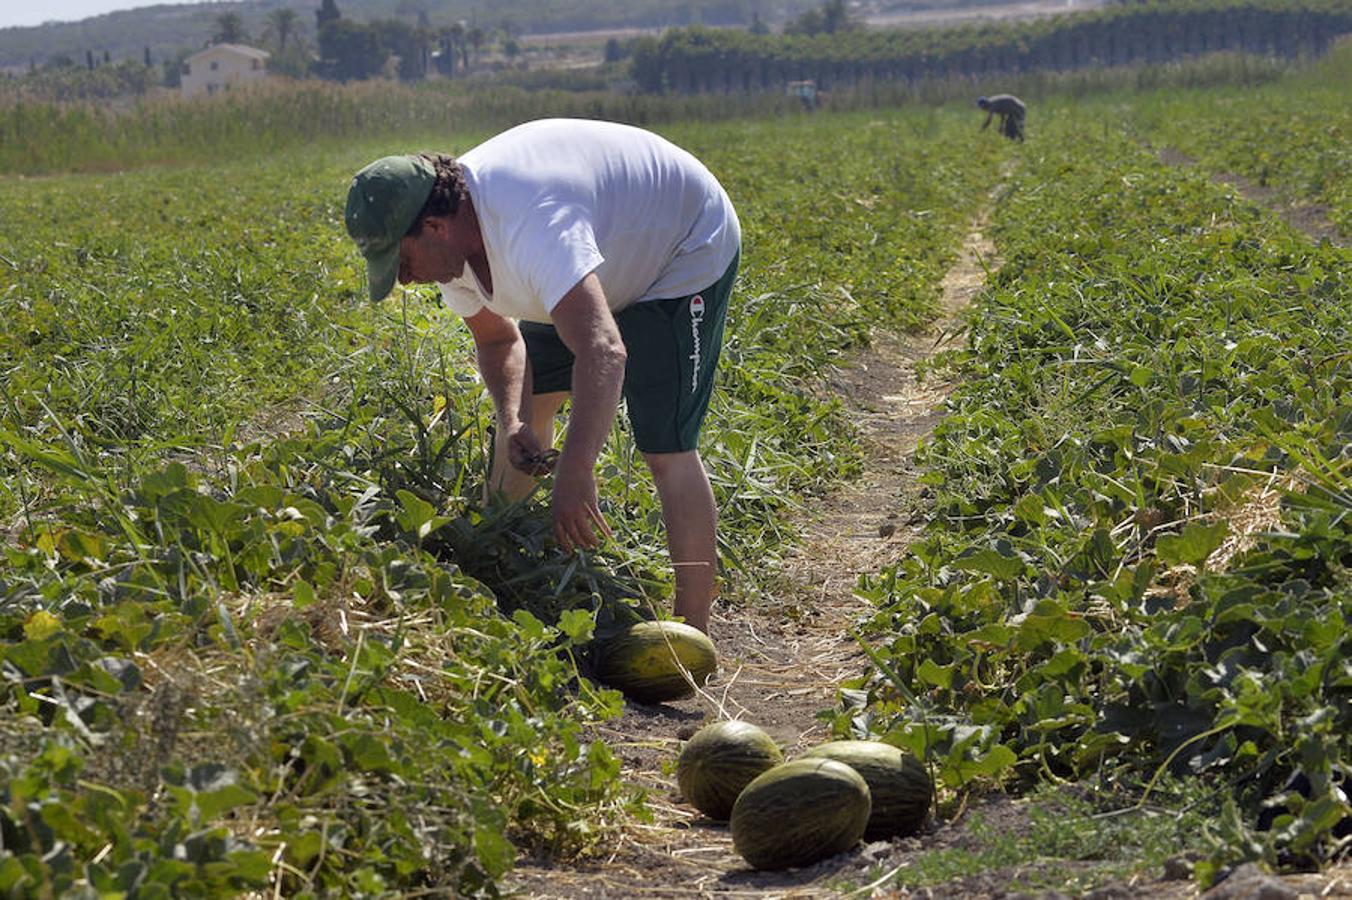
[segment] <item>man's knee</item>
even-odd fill
[[[691,451],[656,453],[643,453],[644,459],[656,480],[674,476],[702,465],[697,451]]]

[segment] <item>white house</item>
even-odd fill
[[[270,54],[265,51],[244,45],[224,43],[211,46],[184,59],[181,77],[181,90],[184,96],[191,96],[203,93],[211,94],[236,87],[259,83],[267,77],[266,62]]]

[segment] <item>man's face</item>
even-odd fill
[[[452,281],[462,274],[466,257],[455,239],[450,220],[445,217],[427,217],[419,233],[415,236],[404,235],[400,243],[400,260],[398,280],[401,284],[438,282],[442,283]]]

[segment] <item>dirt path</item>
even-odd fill
[[[711,632],[722,653],[720,671],[706,688],[707,696],[656,706],[627,703],[625,714],[601,733],[623,762],[625,778],[647,788],[654,821],[627,825],[607,858],[570,869],[523,861],[508,887],[524,897],[837,897],[839,884],[865,885],[878,878],[880,865],[906,842],[873,844],[805,869],[782,873],[752,872],[734,851],[727,827],[706,819],[679,799],[673,768],[680,744],[704,723],[726,716],[753,722],[771,734],[789,757],[829,738],[827,726],[815,716],[835,705],[838,683],[863,672],[865,658],[847,629],[870,608],[851,591],[858,577],[899,558],[920,524],[906,515],[918,489],[909,460],[917,442],[937,422],[948,386],[916,383],[913,364],[939,350],[954,316],[982,286],[985,268],[993,265],[994,247],[983,233],[987,212],[974,221],[959,258],[944,280],[944,315],[929,335],[903,336],[877,333],[869,351],[835,373],[830,387],[846,399],[859,423],[866,458],[863,477],[833,494],[807,503],[799,525],[805,540],[786,563],[786,587],[779,602],[759,608],[715,609]]]
[[[1092,11],[1106,5],[1105,0],[1022,0],[1022,1],[961,6],[933,4],[928,8],[913,8],[895,7],[886,11],[866,12],[862,18],[871,27],[893,28],[950,26],[961,24],[1020,21],[1066,14]]]
[[[1211,182],[1230,186],[1242,197],[1277,214],[1293,228],[1305,234],[1315,241],[1325,241],[1336,246],[1345,247],[1352,246],[1352,241],[1341,235],[1328,216],[1328,207],[1318,204],[1293,202],[1283,199],[1277,190],[1260,185],[1237,173],[1217,172],[1210,175]],[[1158,158],[1168,166],[1197,166],[1196,160],[1187,154],[1169,146],[1158,151]]]

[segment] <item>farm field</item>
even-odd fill
[[[835,372],[890,336],[923,333],[943,316],[943,281],[978,221],[999,255],[944,348],[918,364],[924,381],[951,385],[912,461],[914,488],[878,498],[916,526],[852,592],[868,611],[838,635],[859,650],[816,722],[835,736],[882,738],[922,758],[937,783],[938,825],[993,794],[1032,795],[1075,784],[1070,836],[1043,819],[1044,848],[1003,839],[984,854],[910,840],[841,867],[780,876],[773,889],[910,891],[979,875],[985,884],[1083,891],[1183,856],[1199,886],[1251,859],[1285,870],[1326,867],[1346,849],[1352,510],[1352,252],[1308,237],[1208,177],[1222,169],[1269,180],[1348,230],[1346,54],[1255,92],[1267,111],[1234,127],[1237,96],[1223,90],[1032,99],[1027,144],[1003,142],[967,103],[659,126],[711,166],[737,203],[745,232],[744,261],[703,451],[721,505],[722,621],[811,618],[811,594],[791,583],[802,515],[872,465],[854,408],[829,390]],[[0,523],[6,538],[0,569],[0,888],[15,895],[495,894],[525,856],[561,867],[599,857],[657,801],[603,737],[636,708],[583,677],[596,639],[670,607],[658,512],[629,436],[619,427],[601,463],[600,491],[616,535],[601,552],[566,558],[550,543],[543,504],[481,504],[490,417],[466,331],[423,290],[366,303],[363,270],[339,220],[348,177],[373,156],[427,147],[462,152],[487,134],[407,132],[219,163],[0,179]],[[657,735],[713,711],[697,698],[672,715],[638,709]],[[721,686],[737,697],[726,663],[746,652],[728,623]],[[1075,882],[1056,881],[1057,860],[1103,864]],[[1263,171],[1241,151],[1271,139],[1273,164]],[[1003,868],[1034,853],[1044,865],[1016,877]],[[1155,151],[1168,145],[1195,161],[1171,167]],[[711,889],[772,889],[744,876]]]
[[[1352,167],[1345,85],[1352,76],[1352,58],[1346,51],[1325,57],[1316,66],[1317,77],[1308,78],[1298,92],[1281,83],[1254,88],[1220,90],[1203,94],[1160,95],[1137,104],[1132,113],[1143,135],[1163,147],[1186,153],[1212,172],[1242,176],[1260,188],[1275,190],[1280,200],[1303,207],[1312,206],[1345,238],[1352,234]]]

